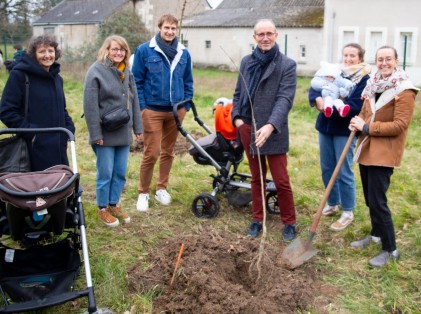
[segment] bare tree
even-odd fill
[[[0,0],[0,23],[1,35],[3,42],[23,41],[27,39],[31,34],[30,21],[31,12],[30,11],[30,2],[26,0]]]
[[[184,13],[186,8],[187,2],[187,0],[182,0],[182,7],[180,17],[179,24],[178,37],[180,38],[182,28],[182,24],[184,17]]]

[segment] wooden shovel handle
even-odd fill
[[[335,182],[338,174],[340,171],[342,166],[356,133],[354,130],[349,136],[346,144],[343,150],[339,159],[332,175],[327,186],[322,199],[320,203],[314,218],[310,229],[310,233],[314,234],[316,230],[320,220],[322,213],[324,207]]]

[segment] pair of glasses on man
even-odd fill
[[[119,53],[117,52],[125,53],[126,51],[126,50],[122,48],[123,49],[115,48],[111,48],[110,51],[112,51],[114,53]]]
[[[276,33],[272,32],[268,32],[264,33],[261,33],[255,34],[256,37],[260,39],[263,39],[265,37],[269,38],[273,38],[274,37]]]

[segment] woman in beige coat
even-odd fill
[[[397,52],[393,47],[383,46],[376,51],[376,64],[378,71],[368,82],[362,94],[365,100],[361,111],[359,115],[350,120],[350,130],[360,132],[355,158],[359,165],[364,195],[366,204],[369,208],[372,228],[370,235],[363,239],[351,243],[352,248],[359,249],[367,246],[372,242],[377,243],[381,242],[382,247],[379,255],[369,260],[369,264],[374,267],[383,267],[391,260],[396,260],[399,255],[396,247],[395,232],[391,212],[388,206],[386,194],[390,184],[390,180],[395,167],[399,167],[402,159],[408,129],[412,118],[415,105],[415,97],[418,90],[408,78],[405,72],[397,68],[398,62]]]

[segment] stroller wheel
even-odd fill
[[[203,193],[198,195],[194,198],[192,205],[192,210],[195,215],[200,218],[212,218],[217,216],[219,212],[219,203],[217,199],[213,196],[211,194]]]
[[[271,214],[280,214],[280,211],[278,203],[278,197],[276,192],[268,192],[266,196],[266,207],[267,211]]]

